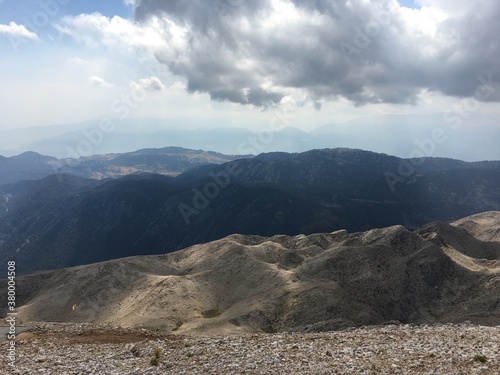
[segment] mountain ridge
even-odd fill
[[[54,174],[72,174],[77,176],[98,179],[119,177],[134,173],[154,173],[174,176],[182,173],[189,169],[199,165],[223,163],[245,156],[225,155],[211,151],[186,149],[181,147],[165,147],[161,148],[147,148],[120,154],[105,154],[74,158],[65,158],[59,159],[30,151],[8,158],[0,157],[0,185],[25,180],[36,180]]]
[[[236,233],[270,236],[278,233],[287,235],[308,234],[346,229],[352,232],[400,224],[412,230],[434,220],[451,221],[480,212],[500,209],[500,166],[496,163],[479,164],[437,159],[426,160],[392,190],[385,177],[385,172],[397,173],[403,159],[359,150],[317,150],[300,154],[271,154],[249,159],[236,159],[220,165],[214,164],[195,167],[176,177],[146,173],[130,175],[114,179],[92,180],[58,174],[38,181],[29,181],[0,186],[3,208],[0,212],[0,260],[17,259],[20,273],[77,265],[127,256],[171,252],[194,244],[208,242]]]
[[[454,141],[441,143],[429,156],[447,156],[468,161],[500,159],[497,145],[500,134],[496,119],[492,115],[484,117],[476,112],[469,120],[475,126],[452,129],[449,123],[443,120],[442,113],[427,115],[395,115],[373,116],[320,126],[307,132],[289,127],[291,123],[287,122],[294,113],[283,113],[279,118],[279,122],[271,126],[265,124],[245,123],[246,119],[239,117],[239,129],[222,119],[192,118],[158,119],[149,118],[113,119],[113,132],[104,134],[103,140],[93,147],[95,153],[102,154],[130,152],[134,150],[151,147],[162,147],[167,144],[192,149],[209,149],[226,154],[256,154],[275,151],[298,152],[321,148],[346,147],[369,150],[375,152],[384,152],[404,158],[421,149],[416,143],[431,139],[434,129],[442,129]],[[79,123],[17,129],[0,132],[0,149],[11,155],[30,150],[61,158],[68,157],[67,147],[74,149],[79,143],[88,139],[90,135],[99,130],[101,119]],[[273,136],[255,144],[250,144],[249,139],[264,139],[269,133]],[[270,119],[274,114],[270,112]]]
[[[321,331],[398,321],[402,323],[457,323],[469,320],[476,324],[495,325],[500,323],[500,255],[487,261],[465,254],[462,248],[454,248],[456,243],[476,241],[480,248],[485,243],[465,230],[453,231],[459,223],[432,223],[423,230],[411,232],[401,226],[375,229],[365,232],[350,233],[346,231],[293,236],[278,235],[271,237],[233,235],[209,243],[196,245],[170,254],[133,257],[53,271],[45,271],[18,277],[18,318],[23,321],[91,322],[136,327],[150,327],[179,332],[234,332]],[[488,212],[464,219],[480,221],[484,216],[493,217],[495,227],[500,226],[500,212]],[[0,295],[6,294],[7,283],[4,279],[0,285]],[[500,251],[500,242],[495,241],[488,244]],[[429,228],[446,228],[440,235]],[[437,235],[441,236],[439,245],[435,240]],[[70,308],[77,305],[76,313]]]

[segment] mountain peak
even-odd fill
[[[51,160],[55,160],[57,159],[49,156],[47,156],[43,155],[36,152],[31,151],[27,151],[15,156],[10,157],[10,159],[14,160],[18,160],[34,162],[41,162]]]

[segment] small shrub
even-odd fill
[[[151,357],[150,364],[152,366],[158,366],[159,364],[159,359],[154,357],[152,359]]]
[[[160,358],[161,350],[161,348],[160,347],[156,347],[154,351],[154,357],[158,359]]]
[[[188,358],[190,358],[194,356],[194,353],[190,352],[186,354]]]
[[[207,310],[201,313],[204,318],[214,318],[220,316],[222,312],[218,309],[210,309],[212,310]]]
[[[262,330],[263,332],[271,334],[276,333],[277,333],[277,330],[276,329],[271,326],[273,325],[269,325],[262,328]]]
[[[150,364],[152,366],[158,366],[160,361],[161,349],[162,348],[156,347],[154,350],[154,355],[152,359],[151,357]]]
[[[483,355],[475,355],[474,358],[473,358],[475,362],[486,363],[487,361],[487,357]]]

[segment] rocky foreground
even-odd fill
[[[17,355],[15,368],[8,367],[6,356],[8,342],[1,343],[0,373],[5,374],[228,374],[496,374],[500,374],[500,326],[490,327],[467,324],[453,325],[393,325],[369,327],[324,333],[300,333],[217,335],[206,336],[198,335],[168,334],[157,331],[85,324],[68,324],[36,323],[31,331],[19,334],[16,341]]]

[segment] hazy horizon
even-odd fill
[[[80,147],[78,155],[135,149],[139,146],[150,147],[202,144],[203,139],[170,143],[165,139],[147,139],[151,131],[200,129],[200,135],[210,129],[239,128],[272,138],[279,133],[280,141],[260,142],[256,153],[274,151],[302,151],[307,148],[345,146],[408,157],[415,155],[451,157],[466,160],[500,159],[498,148],[500,141],[500,50],[499,31],[500,3],[485,1],[418,0],[340,1],[261,0],[253,2],[238,0],[183,1],[113,0],[102,2],[74,1],[3,0],[0,5],[0,64],[2,80],[0,91],[0,153],[12,154],[27,151],[49,150],[53,155],[64,156],[84,142],[92,142],[91,147]],[[134,132],[145,140],[124,139],[116,125],[129,121],[140,124]],[[219,140],[220,152],[237,151],[245,140],[228,137]],[[295,128],[315,136],[316,140],[298,140],[297,134],[284,135],[284,128]],[[82,122],[87,122],[94,141],[81,133]],[[332,128],[323,139],[318,129],[327,125]],[[61,124],[63,131],[54,133],[51,124]],[[63,141],[61,137],[65,133],[77,132]],[[220,143],[237,143],[226,147]],[[432,142],[427,148],[418,146]]]
[[[465,127],[457,129],[440,125],[441,114],[410,116],[396,115],[367,117],[336,124],[324,124],[308,131],[294,127],[293,122],[282,122],[275,126],[269,125],[258,129],[214,122],[208,126],[192,119],[139,119],[113,120],[104,124],[101,119],[76,123],[12,129],[0,133],[0,155],[10,157],[29,151],[60,158],[87,156],[101,154],[130,152],[145,148],[159,148],[173,146],[230,154],[245,155],[279,151],[288,152],[303,152],[311,149],[344,147],[389,154],[404,158],[426,156],[452,158],[467,161],[500,160],[500,150],[495,145],[500,136],[500,129],[487,117],[476,116],[477,121],[472,129]],[[279,114],[270,112],[270,117],[277,120],[284,119]]]

